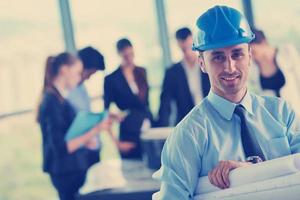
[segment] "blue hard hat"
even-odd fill
[[[243,15],[237,10],[233,8],[225,6],[216,6],[211,8],[198,18],[196,24],[199,31],[194,41],[193,48],[194,51],[203,51],[231,46],[243,43],[249,43],[253,40],[255,36],[252,32],[250,28],[248,23]]]

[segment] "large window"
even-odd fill
[[[77,43],[77,47],[80,48],[91,45],[99,49],[104,54],[107,67],[105,71],[106,74],[111,72],[117,68],[120,62],[119,58],[116,51],[116,44],[117,40],[123,37],[128,37],[133,43],[135,50],[136,64],[147,68],[148,80],[152,88],[151,93],[151,105],[155,110],[158,106],[158,92],[155,88],[159,87],[162,78],[163,72],[160,44],[159,45],[155,5],[155,1],[151,0],[128,0],[124,1],[116,0],[106,1],[91,0],[87,1],[71,1],[71,8],[74,21],[74,26],[75,38]],[[103,73],[101,71],[87,83],[88,89],[92,97],[93,96],[103,95]]]
[[[195,34],[196,32],[196,21],[198,17],[208,9],[216,5],[225,5],[233,7],[241,11],[243,11],[242,9],[241,0],[192,0],[186,1],[170,0],[166,0],[166,10],[169,33],[170,43],[172,51],[172,55],[173,61],[177,61],[181,59],[182,56],[180,51],[177,46],[175,35],[176,30],[182,27],[188,26]]]
[[[280,0],[276,0],[271,2],[267,0],[254,0],[252,4],[253,4],[253,8],[255,23],[258,28],[263,30],[271,43],[275,45],[279,45],[287,43],[293,43],[300,51],[300,28],[299,24],[300,16],[300,6],[299,1],[295,0],[284,1]]]
[[[9,1],[0,1],[1,12],[0,13],[0,25],[1,29],[0,34],[0,58],[1,62],[0,69],[0,89],[1,93],[0,104],[0,113],[10,112],[18,110],[36,107],[40,93],[43,78],[45,61],[47,56],[64,50],[57,1],[49,0],[29,0],[23,1],[11,0]]]
[[[61,29],[58,2],[54,0],[28,0],[24,1],[12,0],[0,1],[1,12],[0,13],[0,58],[1,62],[0,67],[0,114],[10,112],[26,109],[36,108],[40,97],[43,80],[45,63],[46,58],[51,54],[55,54],[64,50],[64,46]],[[14,117],[0,120],[0,150],[1,154],[0,171],[0,199],[8,199],[12,200],[27,199],[37,200],[40,199],[55,199],[56,195],[47,176],[42,171],[42,165],[41,136],[39,128],[35,122],[35,112],[27,115]]]

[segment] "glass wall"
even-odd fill
[[[295,0],[284,1],[278,0],[274,0],[270,5],[270,1],[266,0],[253,0],[253,8],[255,23],[258,29],[262,29],[265,33],[268,39],[272,44],[277,45],[282,45],[288,43],[295,45],[300,51],[300,28],[299,24],[300,16],[300,6],[299,1]]]
[[[63,40],[60,23],[59,11],[57,1],[49,0],[29,0],[23,1],[12,0],[8,1],[0,1],[1,12],[0,13],[0,53],[0,58],[1,62],[0,69],[0,89],[1,93],[0,104],[0,114],[6,112],[10,112],[22,109],[35,108],[38,101],[41,90],[41,86],[43,78],[45,61],[47,56],[64,50]]]
[[[58,2],[51,0],[28,0],[24,1],[12,0],[7,1],[0,1],[1,12],[0,13],[0,58],[1,62],[0,67],[0,90],[1,94],[0,103],[0,114],[10,112],[26,109],[36,108],[39,100],[43,81],[45,62],[47,56],[60,52],[64,50],[64,45],[61,28]],[[36,200],[43,199],[56,199],[55,192],[52,187],[47,175],[42,172],[41,159],[41,136],[40,131],[35,121],[35,113],[22,116],[18,116],[0,120],[0,150],[1,154],[0,171],[0,199],[7,199],[11,200],[26,199]]]

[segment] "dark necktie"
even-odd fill
[[[259,156],[262,160],[263,162],[265,159],[264,155],[255,136],[250,134],[249,130],[248,130],[246,122],[245,113],[246,111],[242,105],[237,105],[234,111],[235,114],[238,115],[241,121],[241,137],[242,143],[244,150],[246,158],[253,156]]]

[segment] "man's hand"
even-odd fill
[[[216,167],[211,171],[209,172],[208,177],[212,185],[213,184],[215,186],[220,188],[221,189],[225,189],[230,187],[229,176],[229,172],[232,170],[237,168],[251,165],[252,163],[247,162],[243,162],[228,160],[230,161],[220,161]]]
[[[99,142],[97,136],[96,136],[92,138],[85,144],[85,147],[91,150],[94,150],[99,148]]]
[[[110,112],[108,116],[112,121],[122,122],[124,119],[125,115],[121,113],[114,113]]]
[[[118,141],[117,144],[118,149],[122,152],[124,153],[128,153],[129,152],[133,149],[135,148],[136,144],[132,142],[120,141]]]
[[[112,127],[113,120],[111,118],[107,118],[97,124],[94,128],[96,130],[96,134],[97,134],[101,131],[106,131],[110,132]]]

